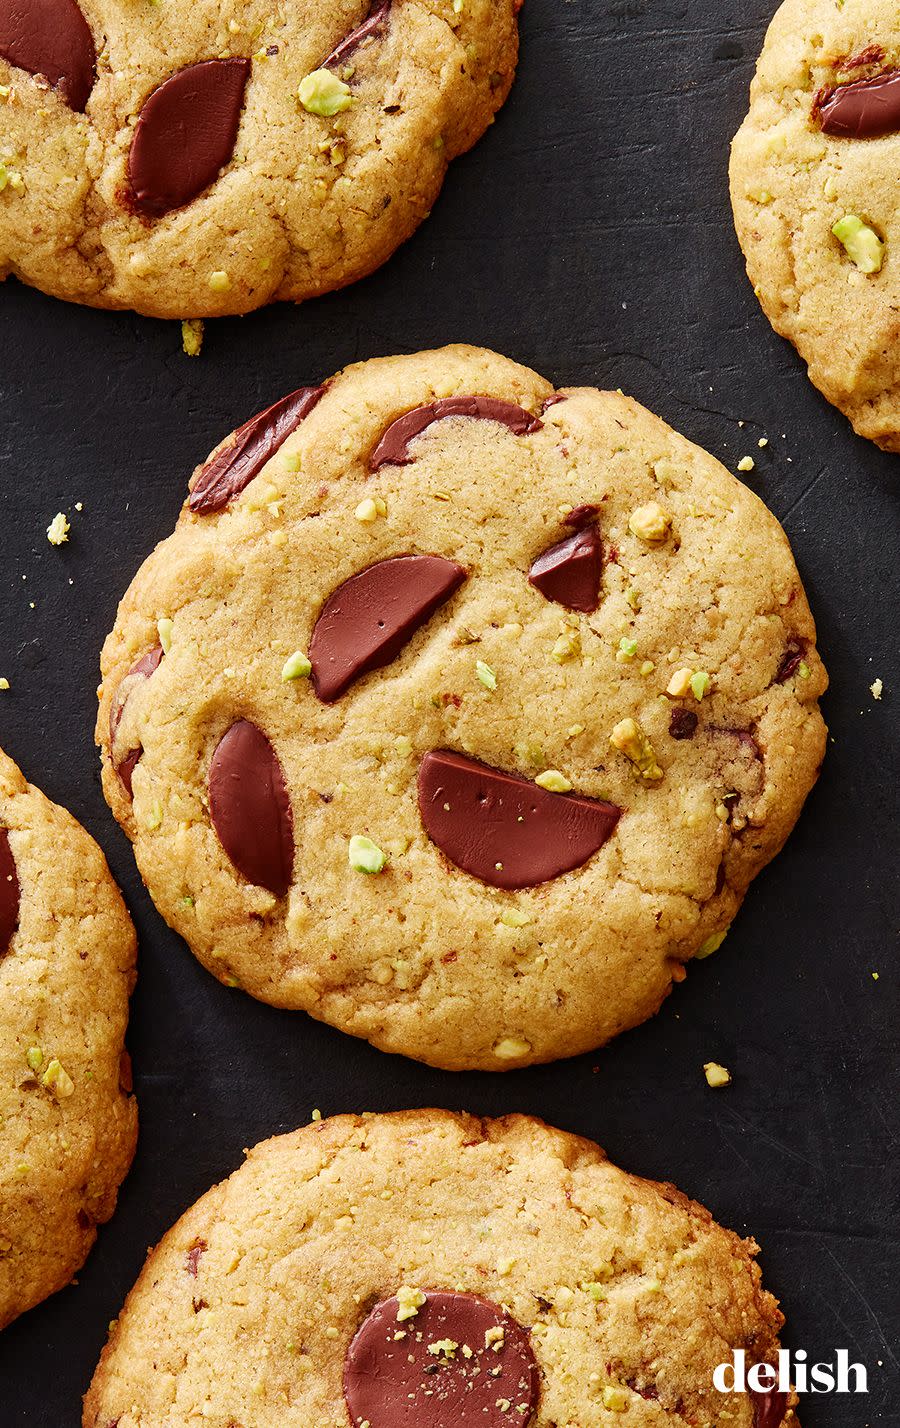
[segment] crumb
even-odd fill
[[[47,529],[47,539],[53,546],[60,546],[69,540],[70,524],[64,513],[60,512],[53,519]]]
[[[730,1071],[719,1063],[709,1062],[704,1065],[704,1071],[708,1085],[713,1088],[720,1088],[732,1084],[732,1077]]]
[[[183,352],[190,357],[198,357],[202,349],[204,334],[204,323],[202,319],[189,319],[181,322]]]
[[[3,676],[0,680],[0,691],[8,691],[10,688],[10,684],[8,679]]]
[[[755,468],[755,459],[751,456],[747,455],[740,459],[737,467],[738,471],[743,473],[752,472]]]
[[[871,694],[876,701],[881,700],[883,691],[883,682],[881,678],[876,678],[870,687]]]

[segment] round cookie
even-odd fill
[[[135,937],[132,924],[99,847],[70,815],[28,784],[13,762],[0,752],[0,1328],[70,1282],[84,1262],[96,1238],[96,1226],[106,1222],[114,1211],[118,1188],[131,1163],[137,1134],[137,1108],[131,1093],[130,1064],[124,1046],[129,996],[135,980]]]
[[[519,1115],[493,1121],[428,1110],[376,1116],[340,1116],[258,1145],[236,1173],[199,1200],[152,1251],[111,1335],[85,1401],[84,1428],[184,1428],[201,1420],[219,1428],[238,1423],[276,1428],[288,1421],[324,1428],[602,1428],[621,1417],[632,1428],[655,1428],[663,1421],[737,1428],[798,1428],[787,1393],[721,1394],[713,1386],[713,1370],[742,1348],[749,1364],[776,1364],[782,1315],[773,1296],[761,1287],[756,1245],[716,1225],[707,1211],[671,1186],[638,1179],[613,1167],[596,1145]]]
[[[731,192],[737,230],[753,285],[772,326],[796,345],[817,388],[849,417],[857,432],[888,450],[900,451],[900,339],[896,315],[900,302],[900,214],[896,200],[896,175],[900,154],[900,10],[888,0],[785,0],[772,22],[752,87],[750,112],[735,140],[731,159]]]
[[[445,1067],[504,1069],[586,1051],[654,1013],[687,960],[721,940],[752,878],[783,844],[817,775],[826,735],[816,702],[827,685],[806,600],[784,533],[760,501],[717,463],[624,395],[587,389],[558,393],[538,375],[481,349],[456,347],[353,366],[320,389],[301,389],[240,429],[197,472],[175,532],[145,563],[124,599],[103,653],[98,729],[107,800],[134,843],[138,865],[158,909],[217,978],[281,1007],[301,1008],[381,1047]]]
[[[139,7],[117,0],[0,0],[0,278],[11,274],[57,297],[107,308],[129,308],[159,318],[195,318],[247,312],[274,300],[300,301],[358,280],[382,264],[427,216],[438,196],[449,161],[477,142],[508,95],[517,62],[517,0],[330,0],[297,0],[281,8],[256,0],[229,7],[212,0],[173,0]]]

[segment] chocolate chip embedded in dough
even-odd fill
[[[59,93],[67,105],[76,112],[84,111],[96,78],[96,54],[92,34],[76,0],[0,0],[0,57],[33,75],[43,76]]]
[[[202,467],[193,485],[189,501],[190,510],[195,514],[206,515],[223,510],[258,475],[262,468],[277,452],[286,439],[315,407],[324,393],[325,386],[301,388],[251,418],[235,432],[233,438]]]
[[[514,404],[504,400],[485,396],[461,396],[439,400],[411,410],[395,420],[386,430],[374,449],[370,459],[370,470],[375,471],[386,464],[401,465],[409,464],[416,459],[410,451],[410,443],[435,423],[453,417],[463,417],[496,422],[507,427],[515,435],[529,434],[541,429],[543,424],[537,417]]]
[[[292,809],[281,764],[272,745],[264,733],[249,720],[240,720],[231,727],[219,743],[211,761],[208,779],[210,817],[221,844],[233,865],[251,884],[263,887],[280,898],[287,893],[292,880],[294,853]]]

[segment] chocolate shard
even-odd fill
[[[201,468],[190,494],[189,506],[192,513],[204,515],[222,511],[251,482],[301,422],[313,409],[324,394],[325,386],[300,388],[250,419],[235,432],[232,439]]]
[[[601,538],[595,526],[588,526],[544,551],[532,564],[528,577],[531,584],[547,599],[575,611],[591,614],[598,608],[603,564],[603,552]]]
[[[117,750],[117,736],[126,705],[137,684],[142,680],[151,676],[157,669],[163,657],[162,645],[157,645],[143,656],[127,673],[118,686],[110,708],[109,725],[109,738],[111,762],[129,797],[133,797],[132,783],[134,771],[144,750],[139,746],[125,750]]]
[[[321,68],[333,68],[344,63],[366,39],[382,32],[387,23],[392,6],[393,0],[381,0],[381,3],[375,3],[371,6],[369,14],[364,21],[341,41],[322,63]]]
[[[252,884],[265,888],[278,897],[285,896],[292,882],[294,855],[293,820],[292,809],[282,768],[274,748],[264,733],[249,720],[240,720],[231,726],[220,742],[211,760],[208,778],[210,817],[221,844],[235,868]]]
[[[754,1428],[780,1428],[787,1413],[788,1405],[788,1394],[774,1388],[763,1391],[750,1389],[750,1395],[753,1402]],[[778,1373],[773,1367],[772,1373]]]
[[[497,422],[505,426],[516,435],[529,434],[541,429],[543,424],[537,417],[512,403],[487,396],[461,396],[443,399],[409,411],[394,421],[386,430],[374,449],[370,458],[370,470],[376,471],[386,464],[407,465],[416,459],[409,449],[410,443],[436,422],[453,417],[465,417]]]
[[[672,710],[669,726],[669,734],[675,740],[680,741],[692,738],[698,727],[699,719],[696,712],[679,706]]]
[[[374,564],[344,582],[325,602],[313,632],[309,648],[314,693],[324,703],[334,702],[361,675],[390,664],[418,630],[445,603],[467,577],[464,568],[440,556],[402,555]]]
[[[423,824],[430,838],[453,864],[488,885],[509,890],[539,885],[583,865],[602,847],[614,831],[623,810],[610,803],[576,795],[548,792],[529,780],[489,766],[470,757],[443,749],[427,753],[420,764],[418,779],[418,803]]]
[[[399,1337],[396,1332],[399,1301],[395,1297],[378,1304],[365,1319],[351,1343],[345,1361],[343,1380],[345,1402],[354,1428],[424,1428],[510,1428],[510,1406],[515,1404],[515,1421],[524,1427],[531,1422],[538,1405],[541,1379],[527,1331],[501,1307],[478,1296],[456,1292],[428,1290],[415,1318],[415,1332]],[[469,1353],[455,1351],[464,1344]]]
[[[20,888],[16,866],[10,846],[8,833],[5,828],[0,828],[0,959],[8,952],[13,936],[18,926],[20,901]]]
[[[900,70],[891,70],[884,73],[821,91],[814,104],[822,130],[830,136],[858,139],[873,139],[900,132]]]
[[[205,60],[176,72],[151,93],[141,109],[131,146],[128,167],[134,209],[148,217],[158,217],[188,204],[212,184],[233,155],[251,62],[244,58]]]
[[[94,84],[96,71],[96,52],[91,32],[76,0],[0,0],[0,57],[33,75],[43,76],[59,93],[69,108],[83,113]]]

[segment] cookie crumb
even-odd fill
[[[704,1063],[704,1071],[707,1083],[712,1088],[721,1088],[732,1084],[732,1075],[726,1067],[714,1062]]]
[[[59,512],[53,519],[47,529],[47,539],[51,545],[60,546],[68,541],[71,527],[65,513]]]
[[[755,468],[755,461],[752,456],[748,455],[740,459],[737,466],[737,470],[742,473],[752,472]]]
[[[10,684],[9,680],[5,677],[0,677],[0,691],[8,691],[10,688]]]
[[[189,357],[197,357],[201,354],[204,336],[204,323],[202,319],[188,319],[181,322],[182,342],[183,352]]]
[[[881,700],[884,686],[881,678],[876,678],[870,687],[870,691],[874,700],[879,701]]]

